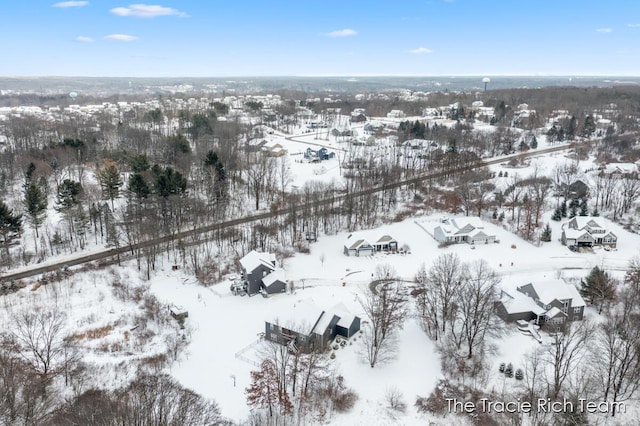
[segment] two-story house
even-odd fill
[[[566,283],[560,279],[546,281],[532,282],[519,287],[514,291],[502,291],[500,300],[495,303],[495,309],[498,316],[507,322],[513,322],[518,320],[533,321],[539,325],[550,324],[556,326],[561,326],[569,322],[583,320],[585,303],[578,290],[575,286]]]
[[[275,255],[271,253],[264,253],[253,250],[240,259],[240,263],[242,271],[241,275],[244,283],[244,289],[248,295],[252,295],[262,291],[269,294],[277,293],[286,291],[286,281],[284,277],[284,272],[281,268],[277,268]]]
[[[595,245],[599,245],[607,247],[616,247],[617,243],[617,236],[603,225],[602,219],[598,217],[576,216],[562,226],[562,243],[570,247],[591,247]]]
[[[265,321],[265,339],[280,344],[288,346],[295,350],[321,352],[328,350],[330,342],[338,335],[348,339],[360,330],[360,318],[352,314],[341,304],[325,311],[310,300],[296,301],[291,309],[286,312],[282,312],[273,320]]]

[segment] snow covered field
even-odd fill
[[[320,307],[330,307],[340,302],[357,314],[364,317],[358,298],[366,289],[378,264],[390,264],[400,277],[411,280],[422,263],[429,267],[434,258],[445,252],[456,252],[464,262],[484,258],[500,274],[504,288],[511,288],[536,280],[564,277],[584,277],[594,265],[616,270],[625,268],[629,259],[638,254],[640,236],[632,234],[613,224],[607,223],[619,237],[618,251],[576,254],[559,243],[560,224],[553,222],[553,241],[537,247],[497,226],[487,223],[485,228],[495,233],[500,243],[472,246],[461,244],[441,249],[428,232],[441,221],[442,215],[409,219],[372,230],[357,233],[358,237],[374,241],[382,235],[390,235],[410,248],[410,254],[379,254],[369,257],[348,257],[342,253],[347,234],[320,237],[317,243],[311,244],[311,254],[298,254],[284,261],[287,278],[295,284],[295,293],[275,295],[268,298],[233,296],[226,281],[205,289],[179,272],[169,272],[152,279],[151,290],[162,302],[179,304],[189,311],[188,324],[193,328],[192,341],[182,359],[171,367],[171,373],[186,386],[218,401],[224,415],[236,420],[245,419],[248,413],[244,392],[249,383],[249,371],[256,368],[253,363],[259,358],[258,350],[260,334],[264,332],[264,322],[304,300],[311,299]],[[425,424],[425,418],[415,411],[413,404],[417,395],[427,396],[441,376],[439,357],[433,344],[421,329],[416,319],[409,317],[399,337],[397,359],[371,369],[359,353],[360,340],[338,350],[334,361],[348,385],[358,393],[359,399],[351,413],[335,417],[331,424],[357,425]],[[513,362],[516,368],[523,365],[522,357],[539,345],[534,339],[518,333],[515,329],[498,343],[498,351],[493,362],[495,378],[491,385],[498,391],[503,384],[497,371],[499,362]],[[394,386],[400,389],[408,405],[407,414],[401,415],[386,408],[384,399],[385,389]],[[589,308],[586,316],[595,315]]]

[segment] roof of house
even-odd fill
[[[591,238],[593,241],[593,238],[589,232],[585,230],[574,229],[568,228],[569,229],[564,229],[564,232],[565,238],[570,239],[576,239],[576,240],[582,237],[587,236]]]
[[[244,257],[240,259],[240,263],[243,268],[247,271],[254,271],[258,266],[263,265],[272,270],[272,272],[275,268],[275,260],[276,262],[275,254],[270,253],[258,252],[254,250],[248,253]]]
[[[395,239],[388,235],[384,235],[378,239],[376,243],[387,243],[393,241],[395,241]]]
[[[347,243],[346,241],[345,246],[350,250],[356,250],[362,247],[365,248],[369,248],[373,249],[373,248],[370,243],[366,240],[362,238],[357,238],[352,234],[347,238]]]
[[[553,307],[546,312],[545,311],[545,316],[549,318],[554,318],[557,316],[568,316],[558,308],[557,307]]]
[[[605,228],[602,223],[598,218],[586,216],[576,216],[570,220],[570,224],[571,222],[575,223],[576,229],[582,229],[588,226],[593,229],[594,228]]]
[[[339,321],[337,323],[338,326],[345,328],[349,328],[353,322],[355,320],[356,316],[348,310],[344,304],[339,303],[333,307],[329,310],[331,312],[339,317]]]
[[[513,292],[509,293],[502,291],[501,301],[508,314],[514,314],[526,312],[532,312],[537,315],[541,315],[546,311],[538,305],[530,298],[519,292]]]
[[[284,269],[280,268],[276,268],[276,269],[267,275],[262,279],[263,284],[268,287],[277,281],[284,282],[286,282],[286,279]]]
[[[484,224],[480,218],[476,217],[472,217],[460,217],[452,218],[450,221],[456,228],[461,229],[465,228],[468,225],[470,225],[477,229],[479,228],[482,229],[484,228]]]
[[[604,167],[604,172],[608,174],[613,173],[620,173],[625,174],[638,173],[638,166],[634,163],[609,163]]]
[[[442,223],[434,228],[434,233],[439,227],[446,236],[457,235],[459,236],[466,235],[473,237],[494,236],[484,228],[484,223],[479,217],[456,217]],[[470,227],[470,229],[463,231],[465,227]]]
[[[554,280],[541,281],[529,283],[537,295],[539,299],[544,305],[548,305],[554,300],[571,300],[571,307],[584,306],[586,304],[575,286],[568,284],[563,279],[552,279]],[[521,290],[523,286],[517,288]]]
[[[270,323],[279,325],[292,330],[309,336],[315,329],[319,319],[323,316],[324,310],[317,306],[312,299],[302,299],[294,302],[291,308],[280,310],[277,316],[272,319]]]

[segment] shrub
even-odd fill
[[[356,393],[352,390],[349,389],[342,392],[337,393],[332,400],[333,405],[336,412],[343,413],[348,411],[352,409],[356,402],[358,398]]]

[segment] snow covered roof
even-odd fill
[[[551,280],[543,281],[529,283],[537,295],[539,299],[544,305],[548,305],[554,300],[572,300],[571,307],[581,306],[585,306],[585,303],[575,286],[566,283],[561,279],[555,279]],[[517,289],[521,289],[524,287],[520,287]]]
[[[268,287],[277,281],[286,282],[285,272],[284,269],[280,268],[276,268],[276,269],[263,278],[262,281],[265,286]]]
[[[388,235],[384,235],[378,239],[376,243],[386,243],[388,242],[395,241],[395,239]]]
[[[556,307],[552,307],[551,309],[544,313],[547,318],[554,318],[559,315],[562,316],[567,316],[566,314]]]
[[[604,171],[607,174],[616,173],[629,174],[634,173],[638,173],[638,166],[634,163],[610,163],[605,166]]]
[[[277,324],[286,328],[308,335],[313,332],[319,319],[323,316],[324,310],[317,306],[313,300],[309,298],[295,301],[291,307],[291,308],[281,310],[275,318],[270,322],[273,324]]]
[[[579,229],[579,230],[583,229],[588,226],[592,229],[599,228],[605,228],[602,224],[597,218],[585,216],[576,216],[569,222],[575,224],[575,229]]]
[[[459,229],[462,229],[468,225],[475,227],[473,228],[477,228],[484,229],[484,224],[480,218],[476,217],[457,217],[450,220],[453,225]]]
[[[337,323],[338,326],[346,328],[349,328],[353,322],[356,316],[347,309],[343,303],[339,303],[332,308],[328,311],[339,317],[339,321]]]
[[[569,228],[564,230],[565,238],[570,239],[576,239],[576,240],[582,237],[589,237],[593,238],[589,232],[585,230],[573,229]]]
[[[247,271],[251,271],[255,270],[258,266],[263,265],[267,267],[272,270],[275,270],[275,254],[259,252],[253,250],[240,259],[240,263],[243,268]]]
[[[535,303],[532,299],[521,293],[516,291],[517,292],[508,293],[504,291],[502,293],[501,301],[508,314],[514,314],[526,312],[532,312],[537,315],[541,315],[546,311]]]

